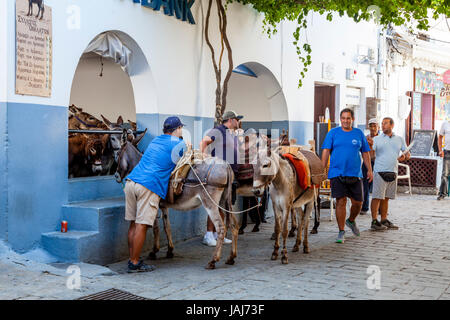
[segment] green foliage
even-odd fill
[[[270,36],[276,33],[278,24],[283,20],[296,21],[298,26],[293,35],[298,56],[303,65],[303,69],[300,75],[299,86],[300,87],[308,67],[311,63],[311,49],[310,45],[305,43],[302,47],[299,42],[300,38],[300,31],[307,28],[307,16],[312,10],[321,14],[326,14],[327,21],[332,21],[333,14],[346,15],[354,20],[355,22],[375,20],[382,25],[386,26],[390,24],[397,25],[407,25],[411,28],[415,28],[425,30],[429,28],[428,14],[431,13],[433,18],[437,19],[441,13],[450,18],[450,0],[227,0],[227,3],[237,2],[246,5],[252,5],[255,10],[264,14],[264,31]]]

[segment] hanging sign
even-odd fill
[[[151,8],[156,11],[160,11],[161,7],[164,9],[164,14],[170,16],[174,16],[179,20],[183,21],[187,21],[191,24],[195,24],[195,20],[191,11],[192,7],[196,0],[133,0],[134,3],[139,3],[145,7]]]
[[[51,96],[52,78],[52,11],[50,7],[44,5],[43,1],[16,0],[16,75],[15,90],[16,94],[49,97]]]

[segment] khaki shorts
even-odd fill
[[[391,199],[395,199],[397,190],[397,180],[391,181],[393,182],[388,182],[384,181],[382,177],[376,172],[374,172],[373,184],[372,193],[372,198],[377,199],[382,199],[384,200],[386,198]]]
[[[148,225],[152,227],[157,215],[159,206],[160,198],[158,195],[149,190],[143,186],[130,180],[127,180],[126,185],[124,189],[126,202],[125,220],[130,221],[135,221],[135,223]]]

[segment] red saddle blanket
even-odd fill
[[[289,153],[285,153],[287,154],[283,154],[283,157],[289,160],[293,165],[296,171],[297,175],[297,179],[300,187],[305,190],[309,187],[310,187],[310,183],[305,163],[301,160],[297,158],[293,155]]]

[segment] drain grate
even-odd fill
[[[113,288],[111,289],[94,294],[78,298],[78,299],[75,300],[149,300],[149,299],[142,297],[134,295],[128,292]]]

